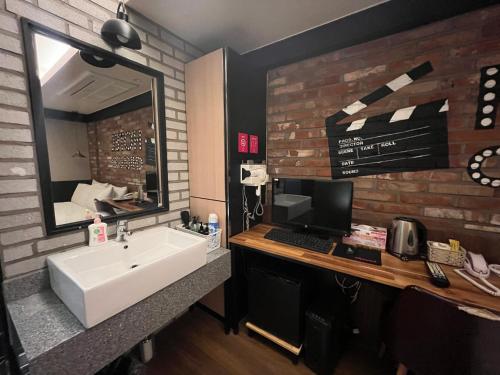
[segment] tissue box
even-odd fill
[[[354,222],[351,226],[352,233],[349,237],[345,237],[341,240],[344,244],[357,247],[363,247],[368,249],[381,251],[385,251],[386,247],[387,237],[387,229],[385,228],[366,225],[354,224]]]
[[[428,253],[427,251],[428,258],[430,261],[444,264],[457,267],[462,267],[465,261],[466,251],[461,245],[459,251],[452,251],[449,244],[432,241],[427,241]]]

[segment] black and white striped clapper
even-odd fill
[[[426,62],[391,81],[382,87],[329,117],[325,120],[326,132],[328,137],[332,179],[406,171],[414,171],[449,167],[448,148],[447,119],[448,103],[447,98],[423,104],[400,109],[396,111],[358,120],[350,123],[339,124],[339,122],[367,107],[371,104],[410,84],[433,70],[431,63]]]

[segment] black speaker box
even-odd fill
[[[305,315],[304,362],[311,370],[320,375],[328,375],[332,373],[335,366],[341,353],[347,337],[344,315],[332,306],[326,304],[324,300],[309,307]]]

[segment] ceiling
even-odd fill
[[[335,20],[387,1],[385,0],[230,0],[128,0],[127,5],[147,17],[153,20],[167,29],[207,52],[227,45],[239,53],[245,53]]]
[[[81,57],[78,50],[66,44],[39,34],[35,38],[38,72],[40,79],[44,108],[68,112],[75,112],[81,114],[90,114],[122,102],[151,90],[152,78],[145,74],[118,64],[108,68],[99,68],[85,62]]]

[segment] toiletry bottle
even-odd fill
[[[216,233],[219,228],[218,218],[217,214],[213,213],[210,213],[208,219],[208,224],[209,234]]]
[[[85,218],[86,220],[90,220],[94,218],[91,211],[88,209],[86,209],[85,212]]]
[[[99,215],[97,215],[95,219],[93,224],[89,225],[88,229],[89,231],[89,246],[97,246],[105,243],[108,241],[107,234],[107,223],[102,223]]]

